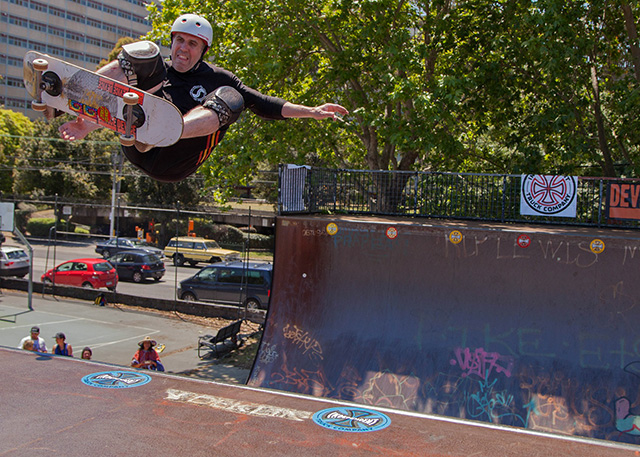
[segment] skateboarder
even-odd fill
[[[106,76],[126,83],[169,100],[183,113],[184,129],[180,140],[170,147],[153,147],[139,143],[129,147],[123,147],[124,154],[130,162],[154,179],[166,182],[174,182],[182,180],[194,173],[209,156],[232,123],[236,121],[245,108],[266,119],[308,118],[321,119],[344,115],[349,112],[340,105],[328,103],[314,107],[294,104],[279,98],[268,96],[246,86],[232,73],[202,60],[213,40],[213,30],[207,20],[194,14],[185,14],[176,19],[171,28],[171,62],[166,62],[161,58],[159,49],[154,43],[146,41],[125,45],[117,60],[113,61],[97,71]],[[99,126],[79,117],[62,125],[59,130],[63,139],[70,140],[81,139]]]

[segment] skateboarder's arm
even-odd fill
[[[305,118],[322,119],[327,118],[336,119],[336,116],[339,116],[348,114],[348,110],[340,105],[328,103],[314,107],[305,106],[286,102],[282,108],[282,116],[286,118]]]
[[[195,138],[209,135],[216,132],[221,127],[217,113],[201,106],[197,106],[186,113],[183,117],[184,123],[183,132],[181,138]]]
[[[220,126],[218,115],[211,110],[198,106],[184,115],[184,130],[181,138],[191,138],[205,136],[216,132]],[[348,114],[348,110],[339,105],[329,103],[314,107],[310,107],[286,102],[282,108],[282,116],[286,118],[308,118],[319,119],[330,118],[335,119],[337,115],[344,115]]]

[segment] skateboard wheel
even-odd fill
[[[132,92],[128,92],[123,95],[123,100],[126,105],[134,105],[138,104],[139,100],[139,96],[136,94]]]
[[[46,71],[48,68],[48,61],[44,59],[38,58],[33,61],[33,68],[37,71]]]
[[[121,144],[122,145],[126,147],[133,146],[135,143],[135,138],[134,136],[120,135],[119,139]]]
[[[46,103],[34,101],[32,101],[32,109],[36,111],[44,111],[47,107]]]

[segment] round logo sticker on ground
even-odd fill
[[[87,385],[92,387],[116,389],[136,387],[146,384],[151,381],[151,376],[142,373],[126,371],[112,371],[108,372],[101,372],[88,375],[82,378],[82,382]]]
[[[525,234],[521,234],[517,239],[517,244],[522,248],[526,248],[530,246],[531,240],[529,236]]]
[[[454,244],[458,244],[462,241],[463,237],[462,233],[458,230],[454,230],[449,234],[449,238],[450,242]]]
[[[338,228],[337,224],[333,223],[329,223],[326,227],[326,230],[329,235],[334,235],[338,232]]]
[[[322,427],[338,431],[351,432],[368,432],[381,430],[389,426],[391,422],[390,418],[382,413],[371,410],[361,408],[343,407],[335,407],[316,412],[313,416],[313,421]]]
[[[591,251],[597,254],[602,253],[605,249],[605,244],[602,240],[598,239],[594,239],[590,244],[590,247]]]
[[[394,227],[389,227],[386,231],[386,235],[389,239],[393,240],[394,239],[398,236],[398,232],[396,228]]]

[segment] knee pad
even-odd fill
[[[147,90],[152,88],[163,81],[166,76],[166,69],[160,53],[160,49],[155,43],[148,41],[141,41],[124,45],[118,56],[119,63],[130,85],[137,87],[143,90]]]
[[[222,86],[206,96],[203,101],[202,106],[217,112],[220,123],[220,127],[228,126],[237,120],[244,109],[244,100],[241,94],[235,89],[229,86]]]

